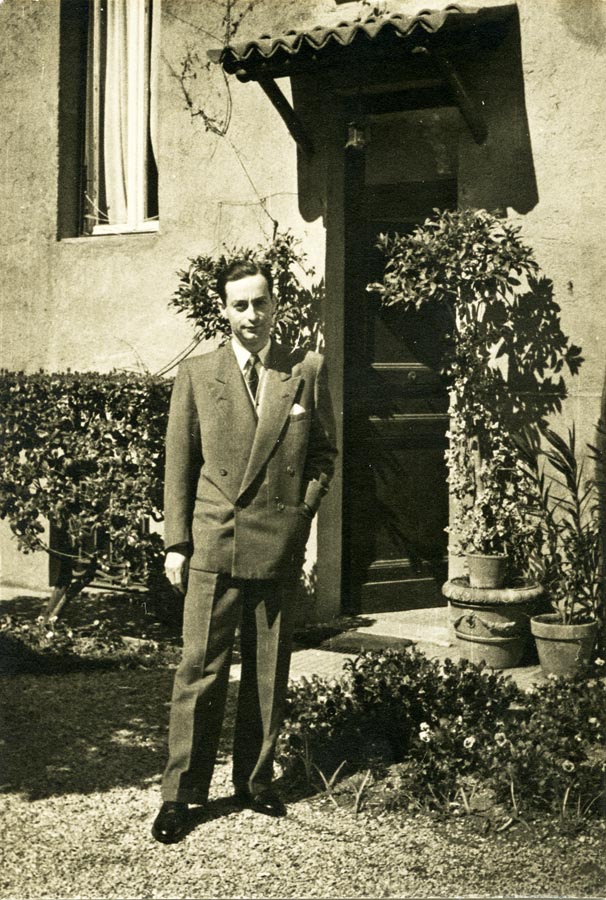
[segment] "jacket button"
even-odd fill
[[[278,503],[277,507],[279,511],[284,511],[285,507],[284,503]]]
[[[294,477],[295,473],[295,471],[293,467],[292,466],[288,466],[287,469],[288,474],[292,477]]]
[[[220,475],[223,476],[227,476],[228,473],[226,469],[222,468],[219,471]]]

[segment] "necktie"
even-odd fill
[[[251,395],[254,401],[256,398],[259,381],[259,376],[257,366],[259,360],[258,355],[254,354],[249,357],[247,367],[246,381]]]

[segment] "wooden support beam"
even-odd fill
[[[312,155],[314,152],[313,144],[303,125],[293,109],[273,78],[264,75],[257,78],[258,82],[283,120],[289,132],[296,142],[299,147],[308,155]]]
[[[459,109],[476,143],[480,145],[484,143],[488,135],[488,127],[481,109],[468,92],[453,63],[441,52],[432,52],[428,47],[418,47],[414,52],[426,55],[430,58],[444,81],[448,86]]]

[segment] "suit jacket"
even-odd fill
[[[186,543],[191,547],[190,568],[226,573],[238,578],[253,579],[279,578],[294,574],[302,563],[311,520],[331,479],[335,459],[334,424],[322,355],[310,352],[292,351],[272,342],[258,422],[231,345],[225,345],[205,355],[188,359],[180,364],[172,393],[166,444],[165,510],[165,547]]]

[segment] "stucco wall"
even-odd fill
[[[324,260],[323,221],[305,222],[298,212],[296,151],[287,130],[258,86],[229,79],[229,92],[219,70],[201,67],[191,95],[209,114],[220,119],[231,96],[231,125],[226,138],[207,132],[201,117],[191,119],[175,76],[188,49],[197,53],[204,65],[207,47],[220,45],[224,28],[220,6],[192,0],[162,0],[162,55],[160,101],[160,234],[57,240],[59,0],[7,0],[0,4],[0,113],[4,134],[0,170],[0,262],[2,266],[2,365],[14,369],[160,369],[191,341],[191,326],[166,306],[177,284],[176,272],[193,255],[240,243],[255,243],[272,232],[272,217],[301,236],[311,261],[322,271]],[[605,230],[600,208],[606,188],[606,128],[601,87],[606,81],[606,5],[600,0],[520,0],[520,84],[510,84],[506,58],[483,76],[471,66],[472,88],[483,100],[492,135],[484,149],[467,140],[461,147],[461,198],[465,202],[503,201],[510,216],[521,224],[546,274],[553,279],[567,332],[583,347],[586,363],[572,387],[565,414],[576,419],[582,440],[588,439],[602,407],[606,329],[602,293],[606,273]],[[264,0],[243,19],[237,39],[354,17],[369,8],[355,2]],[[3,579],[40,585],[42,564],[16,554],[2,529]],[[431,4],[392,0],[386,9],[412,12]],[[506,107],[511,115],[507,127],[503,125]],[[291,94],[284,78],[279,86]]]
[[[593,440],[592,427],[604,410],[606,325],[606,256],[604,252],[606,225],[603,213],[603,199],[606,195],[606,118],[601,87],[606,81],[606,5],[599,0],[587,0],[573,4],[559,0],[525,0],[520,4],[526,99],[539,199],[535,208],[519,221],[546,273],[553,281],[565,329],[582,348],[585,362],[578,377],[570,381],[571,398],[565,409],[566,420],[575,419],[581,441]]]

